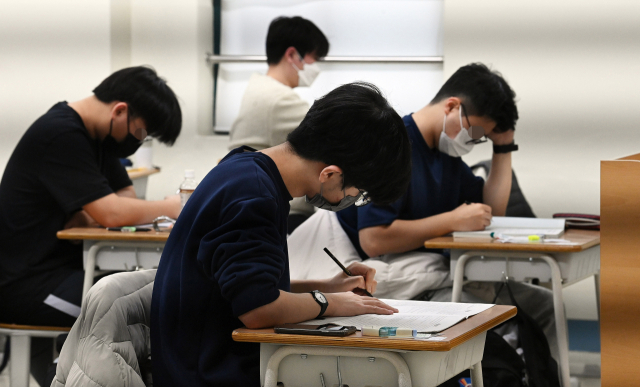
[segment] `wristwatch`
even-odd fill
[[[323,293],[317,290],[315,290],[310,292],[315,301],[319,304],[321,308],[320,312],[316,318],[320,318],[325,312],[328,306],[328,302],[326,298]]]
[[[493,145],[493,152],[496,153],[508,153],[519,150],[518,149],[518,145],[513,142],[511,144],[501,145]]]

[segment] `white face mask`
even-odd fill
[[[460,157],[468,153],[472,150],[474,145],[473,140],[469,135],[468,130],[464,128],[462,121],[461,108],[459,108],[459,116],[461,129],[457,136],[453,139],[446,135],[445,131],[446,121],[446,113],[444,117],[443,128],[439,141],[438,148],[441,152],[453,157]]]
[[[292,62],[292,66],[297,70],[299,79],[298,84],[299,87],[305,87],[303,86],[309,87],[320,73],[320,68],[316,63],[310,64],[304,63],[303,57],[299,53],[298,55],[303,65],[303,69],[298,69]]]

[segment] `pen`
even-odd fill
[[[343,271],[343,272],[349,276],[353,276],[353,275],[347,268],[343,266],[341,262],[325,247],[324,250],[332,259]],[[370,297],[374,296],[365,289],[360,289],[363,290],[366,295]]]
[[[130,226],[124,226],[122,227],[108,227],[107,230],[110,231],[131,232],[140,232],[151,231],[151,229],[150,228],[146,228]]]

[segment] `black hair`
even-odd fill
[[[159,77],[154,69],[142,66],[123,68],[115,72],[100,83],[93,91],[96,97],[101,101],[105,103],[116,101],[127,103],[130,117],[138,117],[144,120],[148,134],[168,145],[173,145],[181,131],[182,119],[181,109],[176,96],[163,79]]]
[[[496,122],[495,132],[500,133],[515,128],[515,124],[518,118],[518,113],[515,101],[515,93],[499,73],[491,70],[485,65],[481,63],[472,63],[458,69],[444,84],[430,103],[434,104],[451,97],[457,97],[461,99],[467,114],[482,117],[487,117]]]
[[[312,22],[299,16],[287,17],[282,16],[275,19],[271,22],[267,34],[266,44],[267,64],[275,64],[279,63],[288,48],[293,46],[303,58],[306,54],[313,53],[318,59],[326,56],[329,50],[329,43],[327,39],[320,29]]]
[[[354,187],[367,191],[373,202],[379,204],[388,204],[398,199],[407,189],[411,176],[411,149],[409,139],[403,121],[375,85],[363,82],[355,82],[340,86],[314,102],[300,125],[288,135],[287,140],[296,154],[305,159],[322,162],[328,165],[335,165],[343,169],[344,187]]]

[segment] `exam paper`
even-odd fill
[[[494,304],[479,304],[421,301],[380,299],[385,303],[398,309],[399,313],[388,315],[367,314],[358,316],[346,317],[330,317],[308,321],[302,324],[324,324],[331,323],[339,325],[346,325],[355,326],[359,329],[363,326],[385,326],[407,328],[426,333],[442,331],[471,316],[479,313],[490,308]]]

